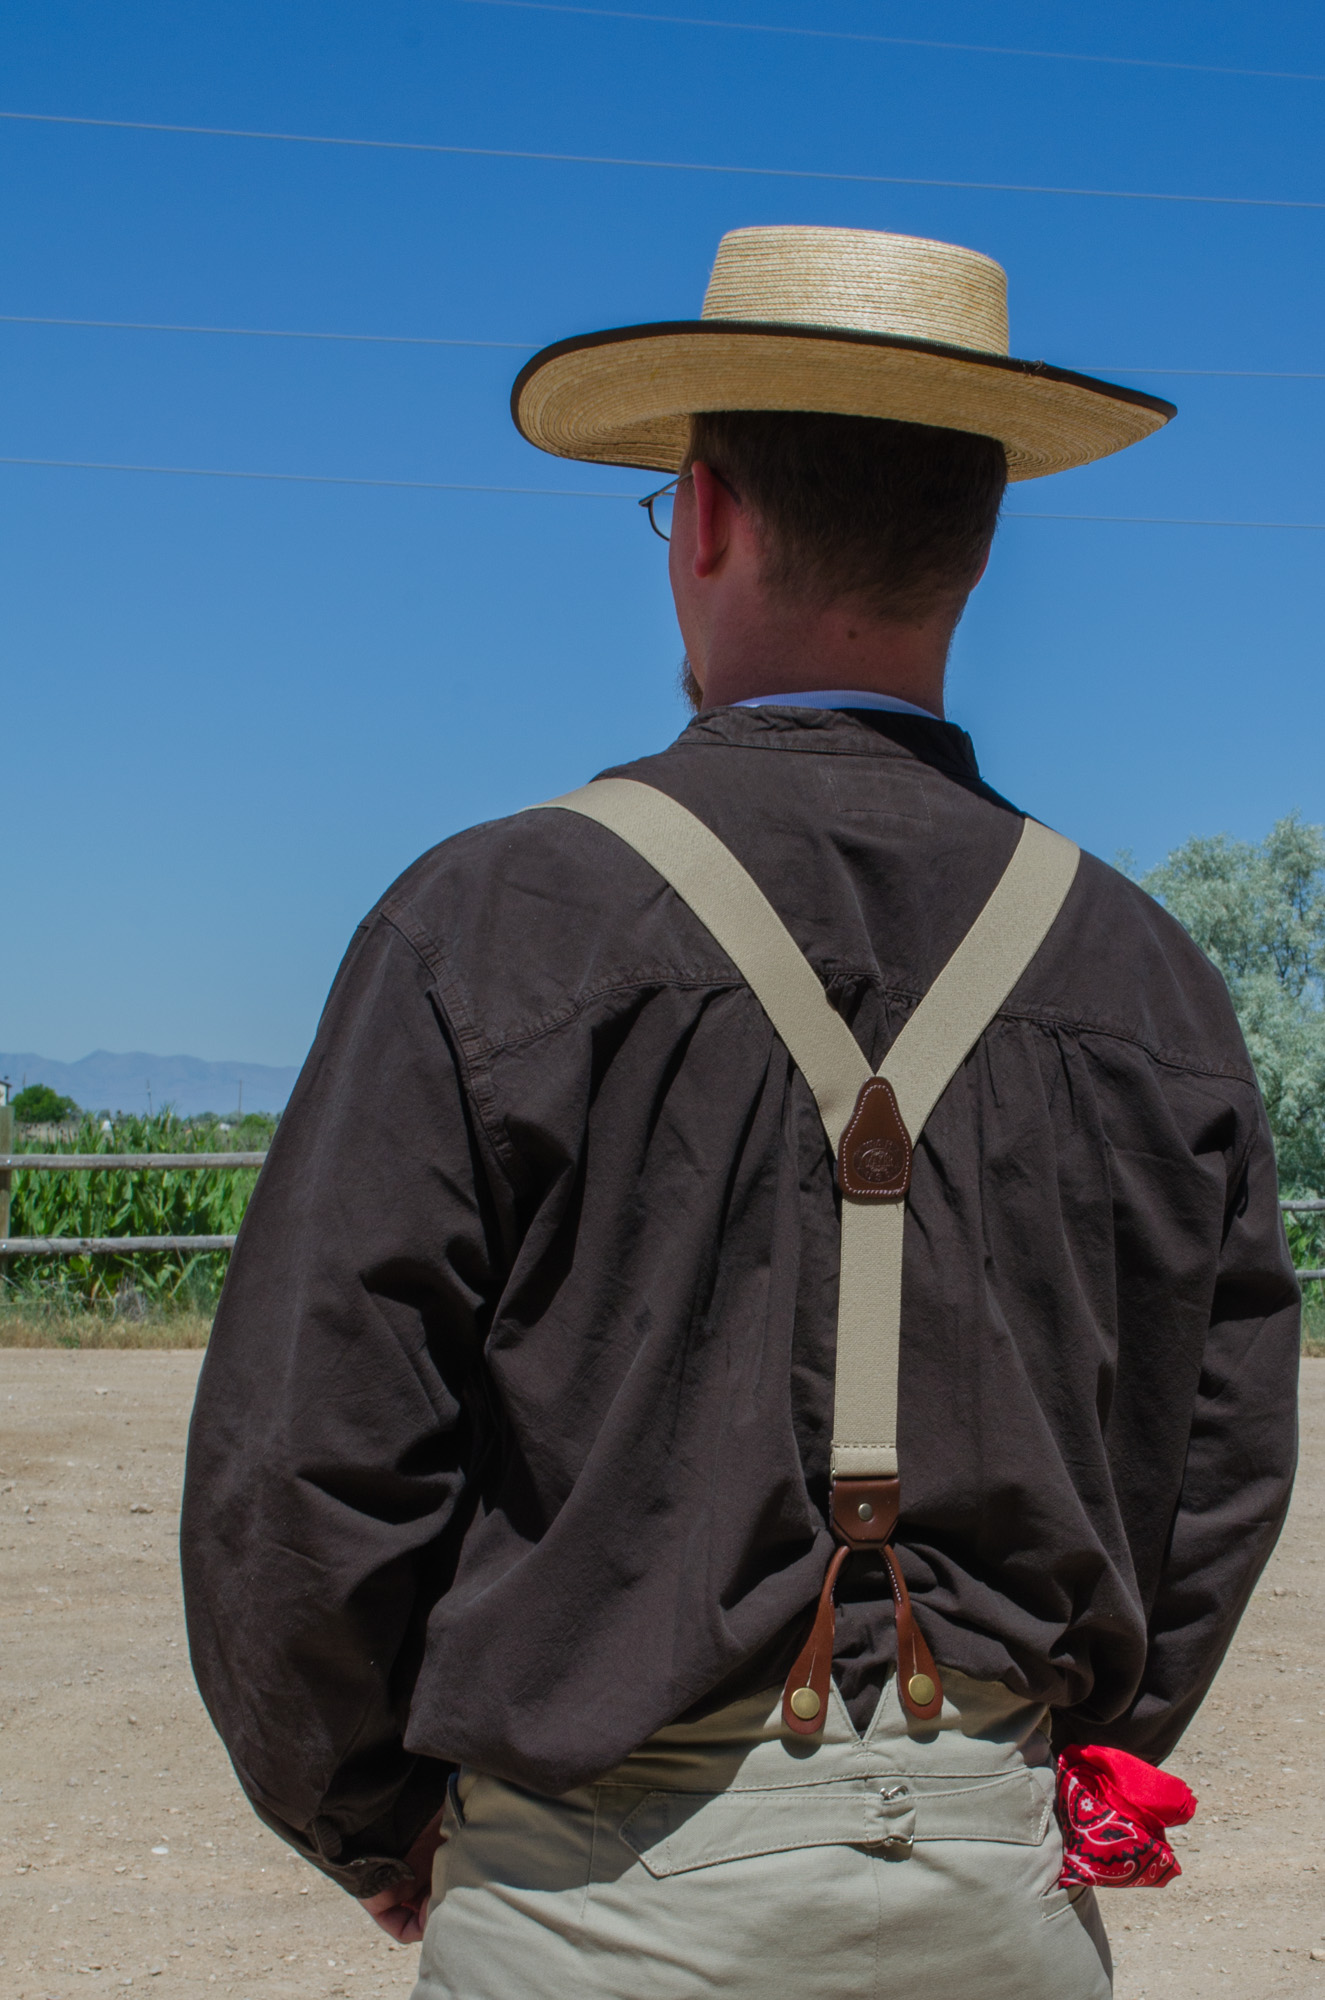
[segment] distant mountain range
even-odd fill
[[[167,1103],[185,1117],[205,1112],[235,1113],[241,1104],[245,1111],[282,1111],[298,1074],[297,1067],[275,1067],[232,1061],[211,1062],[187,1055],[164,1056],[140,1052],[121,1054],[98,1050],[78,1061],[66,1064],[34,1053],[0,1053],[0,1078],[8,1077],[15,1092],[25,1084],[43,1083],[87,1110],[141,1114],[162,1109]]]

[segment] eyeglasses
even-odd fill
[[[655,492],[640,499],[637,504],[647,511],[650,525],[655,533],[667,543],[671,538],[675,501],[679,487],[693,476],[688,471]],[[721,474],[714,472],[714,476],[739,505],[739,496]]]
[[[689,478],[690,474],[684,474],[655,492],[641,498],[637,504],[647,512],[650,526],[657,535],[666,542],[670,541],[673,523],[674,507],[677,491],[684,478]]]

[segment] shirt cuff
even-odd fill
[[[421,1758],[388,1812],[354,1833],[343,1832],[329,1816],[321,1816],[305,1829],[294,1828],[250,1796],[255,1814],[305,1860],[357,1899],[366,1899],[415,1878],[405,1856],[444,1802],[447,1782],[454,1766]]]

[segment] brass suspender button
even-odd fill
[[[936,1687],[931,1677],[921,1672],[911,1676],[907,1685],[907,1691],[913,1703],[918,1707],[925,1707],[932,1703],[936,1694]]]
[[[872,1504],[867,1501],[861,1501],[856,1508],[858,1518],[863,1522],[868,1523],[874,1519],[874,1510]]]
[[[791,1695],[790,1706],[793,1714],[800,1720],[811,1720],[819,1714],[822,1705],[820,1698],[813,1688],[807,1686],[796,1689]]]

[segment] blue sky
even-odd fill
[[[683,723],[663,551],[627,499],[499,496],[0,466],[6,912],[0,1044],[72,1059],[99,1045],[278,1063],[300,1060],[348,933],[389,880],[428,844],[665,743]],[[1325,381],[1134,373],[1138,370],[1325,370],[1325,209],[1198,205],[544,163],[2,121],[4,313],[513,342],[518,348],[396,346],[1,324],[4,455],[640,493],[647,478],[544,459],[515,436],[506,405],[522,342],[697,311],[718,235],[743,223],[798,221],[894,229],[969,243],[1009,268],[1014,352],[1116,375],[1180,404],[1170,429],[1116,461],[1011,490],[1009,511],[1324,521]],[[0,6],[4,110],[801,170],[1325,202],[1325,83],[820,39],[441,0],[334,4],[30,3]],[[1194,831],[1257,837],[1290,808],[1325,820],[1318,534],[1008,519],[958,639],[949,700],[995,785],[1096,852],[1153,862]],[[918,5],[720,0],[721,19],[1325,76],[1325,14],[1309,5]]]

